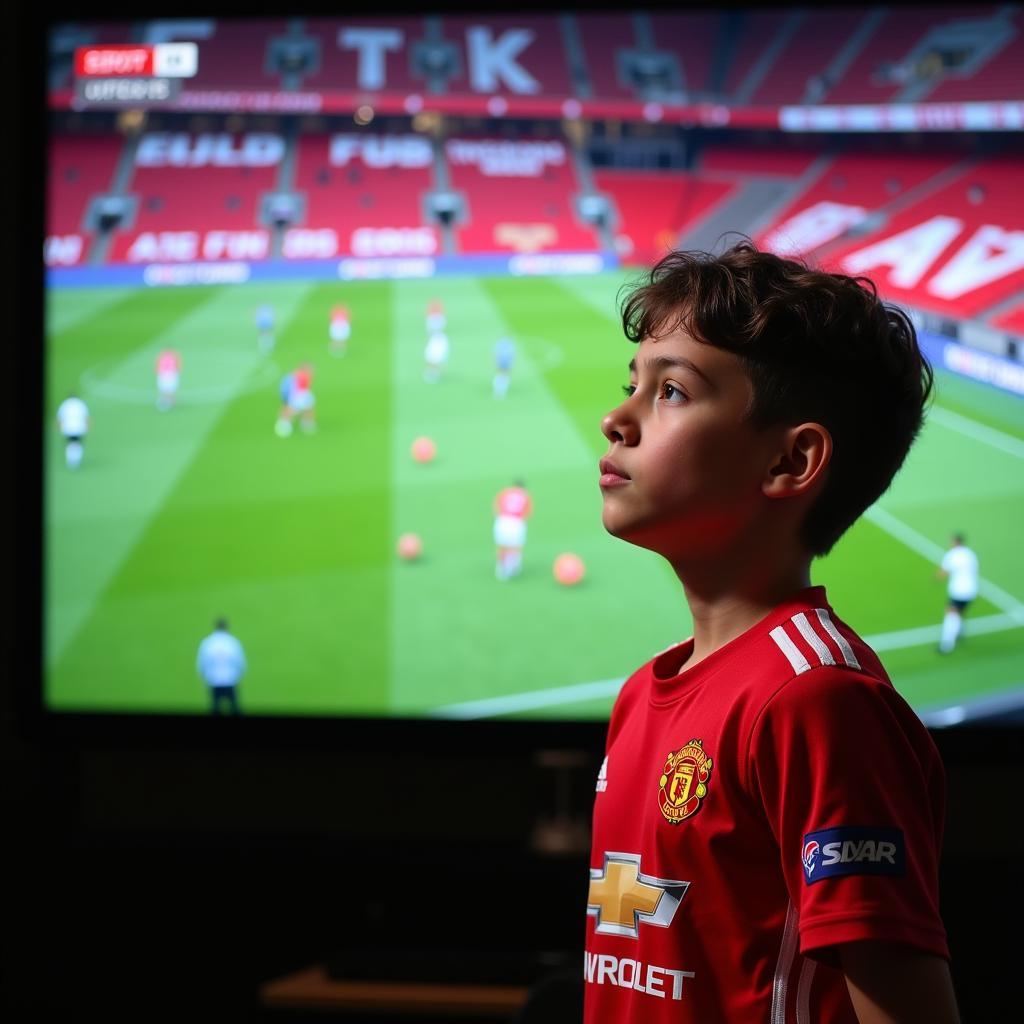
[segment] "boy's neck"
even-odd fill
[[[759,562],[745,557],[736,559],[733,565],[723,565],[719,559],[712,564],[690,564],[673,566],[683,585],[693,620],[694,647],[685,665],[689,668],[743,633],[796,593],[811,586],[810,573],[811,555],[801,552],[796,557],[775,559],[771,564],[765,564],[763,551]]]

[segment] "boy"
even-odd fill
[[[941,629],[939,652],[945,654],[952,652],[962,631],[963,616],[970,603],[979,595],[979,563],[976,553],[966,546],[964,535],[957,533],[952,536],[950,549],[945,553],[938,571],[939,578],[948,580],[947,588],[948,602]]]
[[[693,617],[693,636],[656,657],[628,678],[614,706],[595,804],[585,966],[586,1024],[754,1024],[809,1021],[818,1024],[953,1024],[957,1018],[938,903],[938,859],[944,811],[944,775],[936,749],[919,719],[893,688],[876,656],[830,608],[823,587],[810,587],[809,567],[888,486],[919,430],[932,379],[908,318],[879,302],[869,281],[812,271],[743,242],[722,254],[670,252],[625,302],[622,321],[628,338],[638,344],[624,401],[601,422],[610,447],[600,466],[604,525],[611,534],[665,556],[682,583]]]

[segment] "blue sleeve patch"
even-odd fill
[[[893,828],[855,827],[838,827],[808,833],[803,837],[802,860],[806,884],[811,885],[823,879],[856,875],[904,876],[905,872],[905,844],[902,830]]]

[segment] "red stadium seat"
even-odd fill
[[[558,138],[510,140],[462,136],[447,140],[446,151],[453,188],[465,196],[468,218],[456,227],[459,250],[469,252],[597,251],[601,246],[595,230],[578,219],[573,208],[573,197],[580,191],[568,146]]]

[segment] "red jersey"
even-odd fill
[[[692,639],[663,652],[627,679],[613,710],[595,804],[585,963],[585,1024],[754,1024],[814,1021],[823,1024],[856,1024],[844,977],[828,947],[856,940],[893,941],[948,958],[945,933],[938,911],[938,860],[944,816],[945,776],[936,748],[921,721],[894,689],[875,653],[834,615],[820,586],[803,590],[740,636],[686,670]]]
[[[164,350],[159,354],[156,364],[156,371],[159,374],[172,373],[177,373],[180,368],[181,360],[179,354],[173,350]]]
[[[311,386],[312,375],[310,371],[303,368],[296,369],[292,376],[292,386],[294,390],[299,391],[309,390]]]
[[[524,519],[528,518],[532,510],[532,502],[525,489],[517,487],[508,487],[499,492],[495,500],[495,513],[501,515]]]
[[[346,306],[335,306],[331,312],[331,323],[343,323],[347,324],[349,321],[349,312]]]

